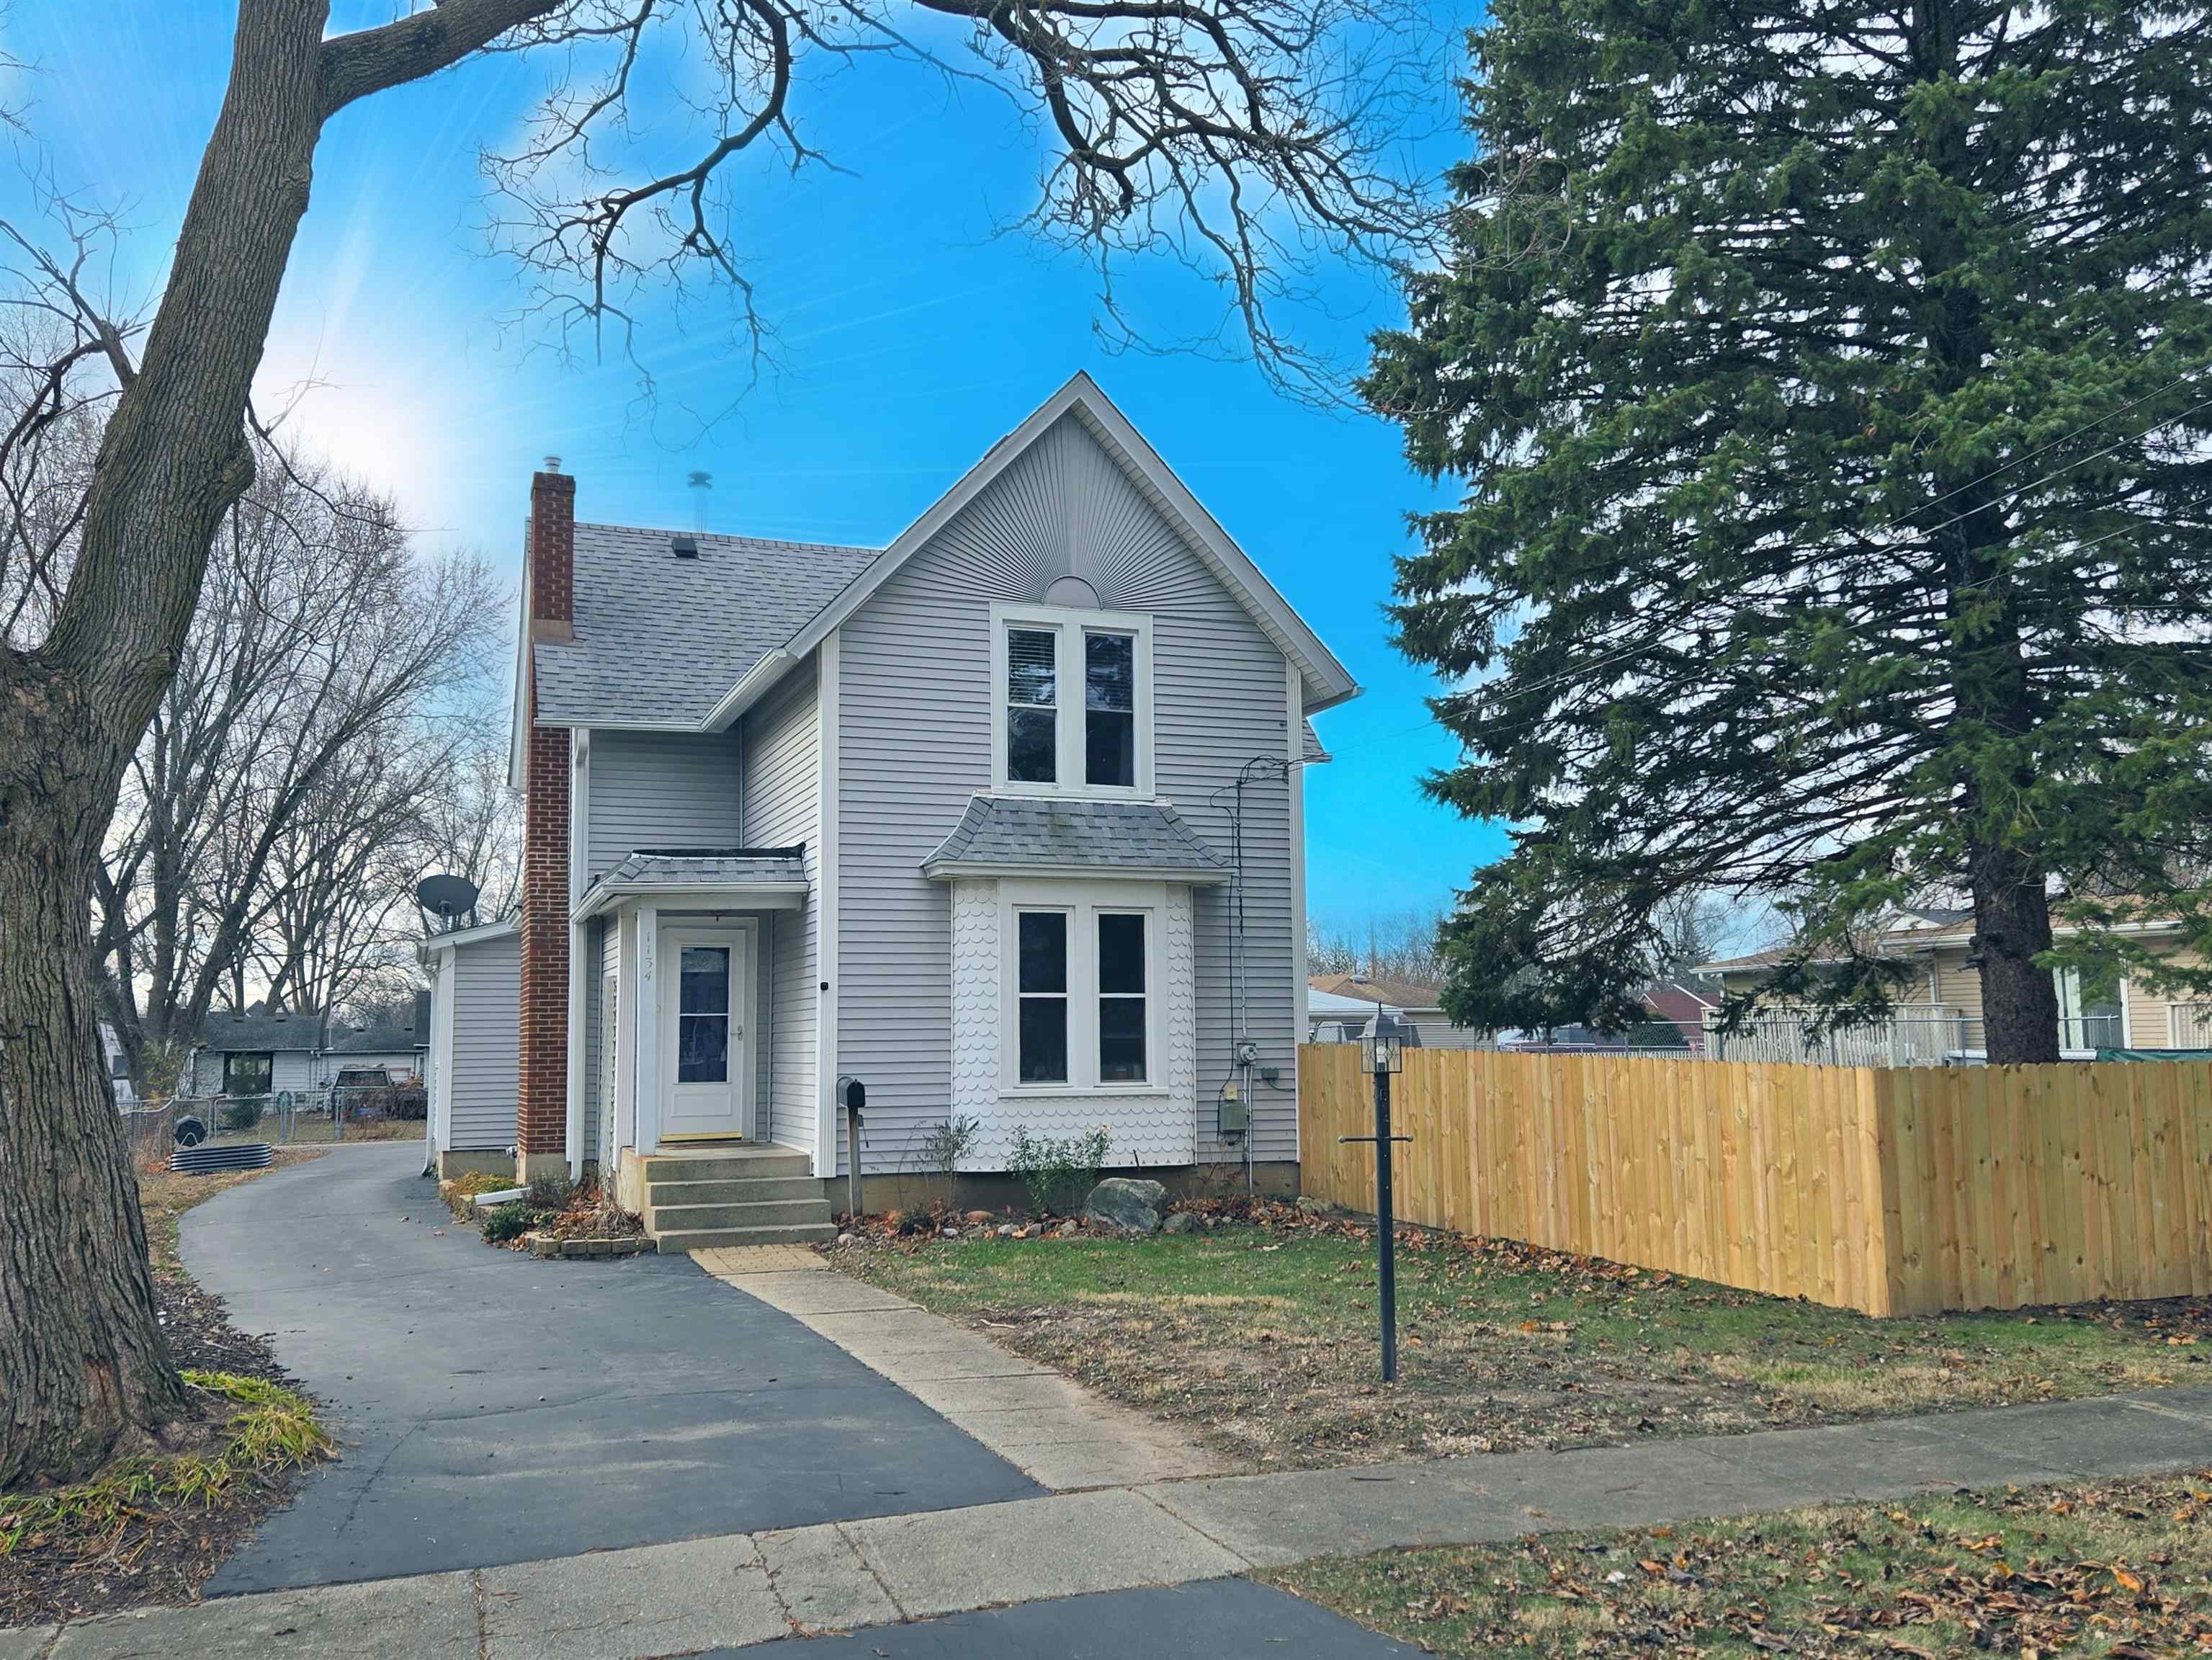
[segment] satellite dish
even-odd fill
[[[434,913],[449,923],[453,916],[474,911],[479,898],[478,888],[464,878],[451,874],[434,874],[423,879],[416,888],[416,897],[423,909]]]

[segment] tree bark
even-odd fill
[[[15,677],[6,685],[0,751],[10,758],[0,812],[0,891],[9,896],[6,925],[0,932],[0,1373],[9,1408],[0,1429],[0,1487],[35,1474],[64,1476],[96,1466],[129,1430],[153,1431],[183,1410],[185,1397],[159,1329],[137,1195],[98,1041],[98,997],[88,937],[91,873],[114,786],[104,789],[100,719],[64,682]],[[27,776],[15,763],[25,758],[38,763]]]
[[[156,1321],[137,1192],[101,1060],[89,919],[100,837],[113,812],[125,770],[185,646],[215,529],[252,477],[242,419],[295,234],[306,207],[323,101],[318,66],[327,8],[322,0],[240,0],[230,80],[185,213],[167,286],[140,362],[118,399],[92,476],[76,569],[47,640],[33,653],[0,652],[0,1486],[85,1474],[127,1438],[158,1432],[185,1402]]]
[[[1991,1063],[2055,1062],[2061,1057],[2057,1000],[2052,972],[2034,964],[2034,956],[2051,948],[2053,936],[2043,873],[2027,860],[1993,858],[1976,874],[1972,892],[1980,955],[1986,1055]]]
[[[1976,922],[1986,1056],[1993,1063],[2055,1062],[2059,1057],[2056,989],[2050,973],[2032,960],[2052,945],[2045,861],[2033,839],[2021,835],[2010,797],[2027,794],[2035,782],[2031,762],[2018,763],[1995,802],[1978,771],[1979,752],[1996,742],[2023,753],[2038,717],[2021,648],[2021,629],[2001,552],[2010,538],[2003,509],[2008,496],[1981,468],[1933,470],[1930,508],[1946,575],[1955,723],[1967,753],[1957,781],[1964,830],[1966,873]],[[1992,349],[1981,293],[1959,273],[1969,261],[1963,228],[1938,217],[1920,236],[1923,311],[1939,395],[1954,398],[1984,373]],[[1915,12],[1915,61],[1923,76],[1931,81],[1957,75],[1960,28],[1954,0],[1920,0]],[[1973,165],[1958,131],[1938,129],[1927,151],[1930,165],[1971,192]]]

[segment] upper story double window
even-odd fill
[[[994,787],[1008,794],[1148,797],[1152,792],[1151,636],[1149,618],[1143,615],[994,605]]]

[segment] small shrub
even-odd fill
[[[1071,1138],[1031,1137],[1024,1125],[1014,1128],[1008,1167],[1024,1184],[1035,1215],[1070,1214],[1097,1183],[1111,1141],[1109,1131],[1103,1125]]]
[[[496,1206],[485,1214],[482,1226],[483,1237],[489,1244],[505,1244],[520,1237],[538,1225],[540,1213],[526,1201],[514,1201]]]
[[[568,1210],[579,1193],[575,1183],[566,1174],[541,1176],[529,1183],[522,1203],[534,1210],[557,1213]]]
[[[428,1118],[427,1091],[419,1082],[393,1086],[357,1098],[357,1110],[349,1115],[362,1117],[380,1117],[390,1121],[422,1122]]]
[[[221,1109],[221,1128],[227,1132],[251,1131],[260,1124],[268,1104],[266,1097],[252,1097],[224,1102]]]
[[[945,1183],[943,1202],[947,1209],[953,1209],[957,1194],[957,1170],[960,1160],[968,1155],[980,1138],[982,1127],[980,1119],[966,1115],[956,1115],[932,1128],[922,1139],[919,1147],[921,1156]]]

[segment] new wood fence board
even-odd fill
[[[1417,1049],[1395,1083],[1395,1128],[1416,1139],[1397,1149],[1400,1211],[1407,1221],[1482,1232],[1877,1314],[1924,1314],[1951,1308],[2212,1292],[2212,1062],[1893,1069]],[[1359,1070],[1355,1045],[1311,1045],[1300,1052],[1300,1134],[1306,1191],[1353,1209],[1372,1209],[1373,1147],[1338,1139],[1372,1134],[1372,1080]]]

